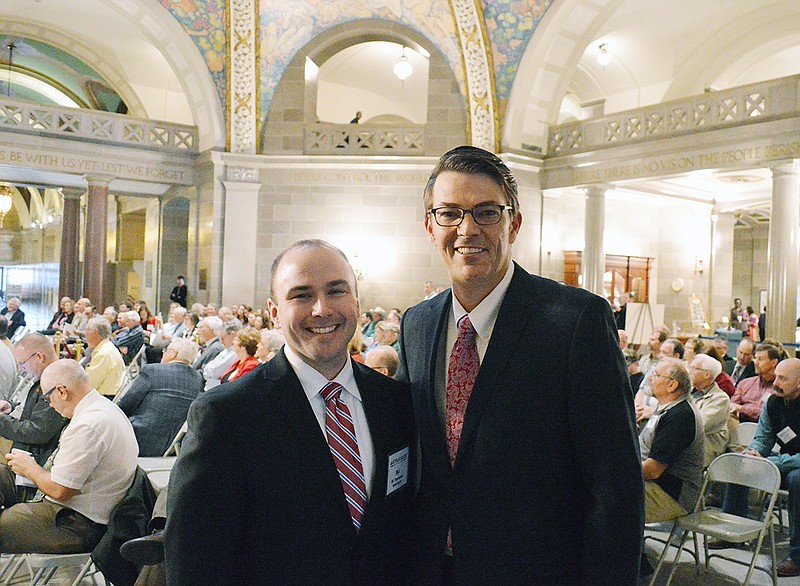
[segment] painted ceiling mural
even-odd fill
[[[261,117],[266,115],[278,84],[289,63],[299,50],[322,31],[345,22],[360,19],[383,19],[403,23],[428,38],[446,57],[464,91],[464,74],[450,2],[441,0],[260,0],[260,37]],[[531,36],[552,0],[483,0],[483,10],[495,71],[496,94],[501,114],[509,97],[515,74]],[[226,0],[160,0],[161,4],[170,11],[193,40],[206,61],[220,96],[221,103],[226,104],[227,76]]]
[[[205,60],[220,97],[220,104],[226,104],[227,80],[226,62],[227,64],[226,0],[160,0],[160,2],[179,22],[198,48]]]
[[[552,0],[484,0],[484,16],[487,34],[491,46],[495,72],[495,91],[498,102],[499,110],[502,119],[518,67],[528,43],[534,31]]]

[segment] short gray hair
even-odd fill
[[[141,323],[141,317],[137,311],[131,310],[132,311],[125,312],[125,318],[126,320],[130,320],[140,325]]]
[[[281,331],[264,329],[261,334],[261,339],[265,346],[268,352],[276,352],[285,344],[285,339]]]
[[[107,339],[111,337],[111,326],[107,319],[101,316],[99,317],[92,318],[88,321],[85,329],[91,329],[99,336],[104,339]]]
[[[198,345],[193,341],[187,338],[174,338],[169,344],[167,348],[173,348],[176,352],[176,359],[177,359],[187,364],[192,364],[194,361],[199,351]]]
[[[722,366],[719,361],[705,354],[699,354],[693,359],[692,363],[698,363],[699,368],[710,373],[711,375],[712,381],[716,379],[722,371]]]
[[[664,358],[659,361],[658,365],[664,364],[668,370],[667,376],[674,380],[678,385],[678,390],[682,396],[688,394],[691,390],[692,386],[691,379],[684,361],[674,358]]]
[[[229,333],[233,333],[237,332],[242,329],[242,323],[237,319],[233,319],[222,323],[221,328],[221,333],[225,334]]]
[[[204,323],[211,329],[215,336],[219,336],[224,333],[222,320],[216,316],[207,316],[203,318],[202,323]]]

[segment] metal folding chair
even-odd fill
[[[678,560],[683,550],[687,536],[691,532],[695,537],[698,532],[704,535],[703,541],[706,571],[712,558],[718,558],[749,567],[743,586],[749,584],[753,570],[757,568],[771,575],[773,586],[777,585],[775,541],[773,527],[773,511],[778,494],[781,478],[777,466],[765,458],[735,453],[727,453],[721,455],[710,464],[701,491],[701,495],[694,512],[678,519],[677,524],[682,533],[681,540],[667,584],[671,584]],[[713,482],[739,485],[764,492],[769,503],[764,509],[758,508],[761,519],[755,520],[726,513],[717,508],[706,507],[705,502],[708,486]],[[749,563],[717,553],[710,554],[707,542],[708,537],[739,544],[755,540],[752,558]],[[771,569],[755,566],[765,535],[769,535],[772,563]]]

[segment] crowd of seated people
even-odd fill
[[[644,348],[647,352],[643,357],[631,347],[624,331],[620,331],[620,346],[625,356],[634,394],[646,494],[646,517],[648,522],[667,521],[686,514],[694,505],[705,468],[718,456],[726,451],[733,450],[768,458],[778,465],[782,478],[782,486],[789,489],[790,515],[790,553],[776,568],[779,576],[800,576],[800,401],[795,402],[800,396],[800,360],[790,359],[784,346],[777,340],[767,338],[759,343],[746,336],[737,348],[736,358],[730,357],[728,342],[722,338],[711,340],[690,337],[684,344],[669,336],[667,328],[663,326],[654,330]],[[749,446],[729,446],[732,429],[744,422],[758,423],[756,438]],[[725,493],[724,511],[746,516],[746,490]],[[712,542],[711,548],[735,547],[728,542]],[[652,568],[644,556],[641,564],[645,574]]]

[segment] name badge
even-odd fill
[[[797,434],[788,426],[784,428],[784,429],[777,433],[778,438],[785,444],[787,444],[797,437]]]
[[[406,485],[408,481],[409,453],[409,448],[406,447],[389,456],[388,465],[387,496]]]

